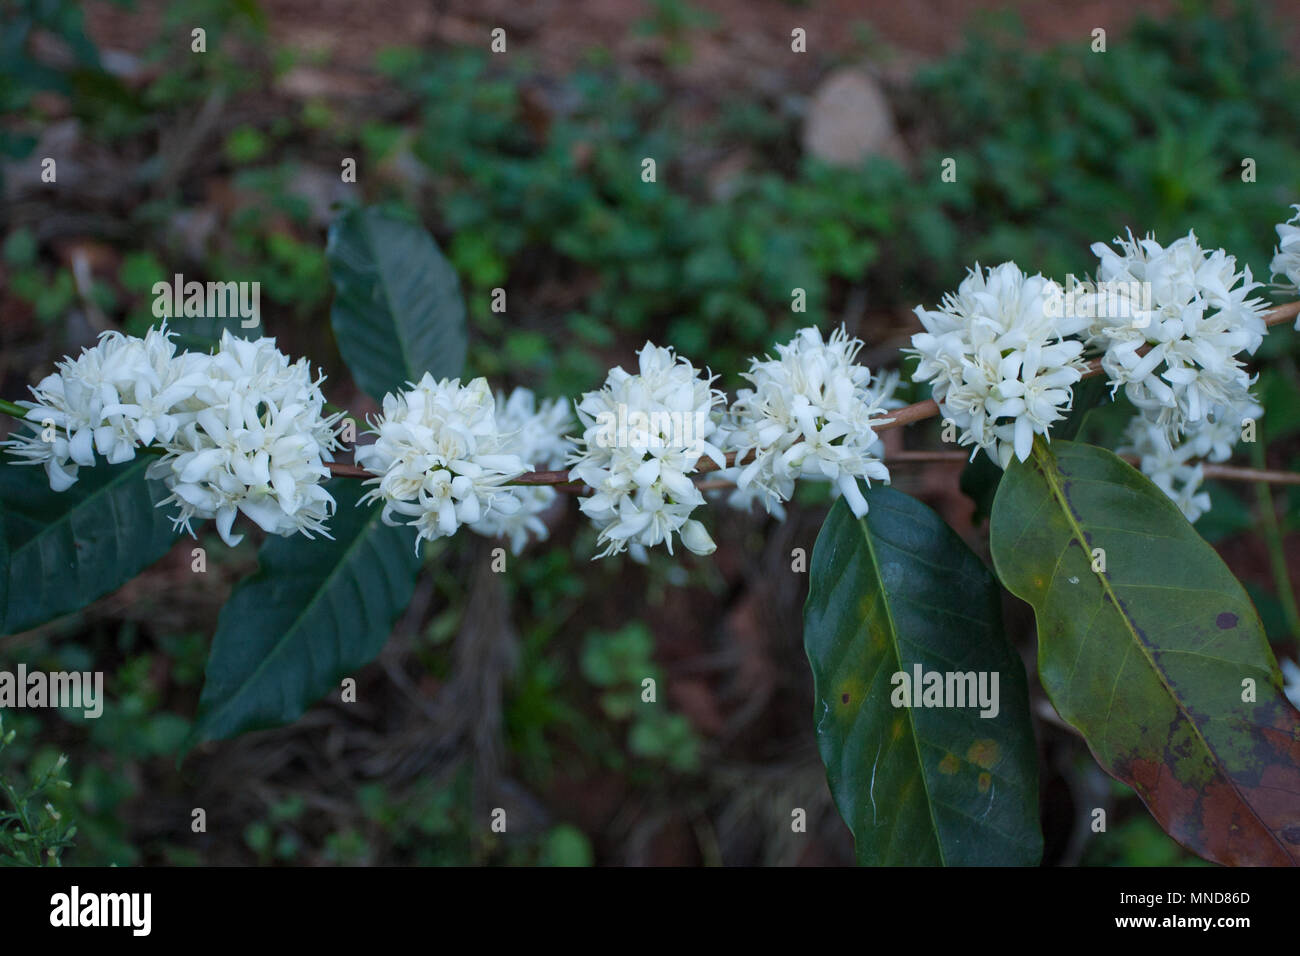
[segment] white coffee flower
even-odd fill
[[[889,471],[880,459],[881,447],[873,428],[887,421],[882,410],[897,383],[897,377],[872,385],[871,370],[854,362],[863,342],[849,338],[842,326],[825,341],[817,328],[801,329],[791,342],[776,347],[776,358],[752,359],[750,372],[742,374],[754,387],[740,390],[725,424],[726,445],[742,464],[722,473],[738,484],[731,503],[740,507],[758,499],[773,513],[792,496],[797,478],[829,481],[845,497],[856,517],[867,513],[867,503],[857,484],[858,479],[889,481]]]
[[[102,333],[95,347],[83,350],[77,359],[66,358],[32,390],[34,400],[17,403],[29,409],[24,424],[35,434],[19,436],[5,443],[28,464],[44,464],[53,489],[63,491],[75,481],[78,467],[94,465],[95,452],[113,464],[133,459],[138,448],[172,438],[180,422],[173,409],[193,392],[201,378],[202,357],[176,353],[165,326],[150,330],[143,339],[112,331]],[[46,440],[47,422],[53,424],[53,441]]]
[[[50,374],[30,389],[35,401],[24,400],[16,403],[28,409],[25,420],[20,424],[32,430],[33,434],[17,434],[2,443],[19,459],[15,464],[43,465],[52,488],[56,491],[64,491],[77,481],[78,467],[94,465],[93,442],[94,425],[90,422],[88,392],[98,392],[97,387],[86,389],[67,366],[73,364],[73,360],[60,364],[60,371]]]
[[[559,470],[572,446],[565,436],[574,424],[566,401],[556,400],[537,402],[533,393],[527,388],[516,388],[508,398],[500,392],[496,397],[496,421],[503,434],[507,451],[539,470]],[[470,525],[471,530],[488,537],[508,537],[513,554],[520,554],[531,533],[540,541],[548,537],[548,527],[539,517],[557,497],[557,492],[550,486],[507,486],[501,491],[517,499],[520,507],[511,514],[499,508],[493,508],[480,520]]]
[[[1284,679],[1284,693],[1294,707],[1300,708],[1300,668],[1294,661],[1287,659],[1281,659],[1280,665]]]
[[[1189,445],[1170,446],[1162,426],[1155,424],[1138,415],[1131,420],[1126,430],[1124,444],[1117,450],[1117,454],[1138,456],[1140,470],[1175,503],[1189,521],[1194,522],[1211,508],[1211,501],[1208,494],[1200,490],[1204,480],[1203,466],[1195,459],[1193,448]]]
[[[429,373],[405,391],[384,396],[382,416],[372,420],[370,432],[377,436],[375,443],[357,448],[356,463],[378,477],[365,482],[375,486],[362,500],[383,500],[382,520],[391,525],[406,523],[418,529],[416,543],[452,535],[463,524],[473,525],[496,514],[511,515],[521,508],[521,500],[504,484],[533,467],[511,449],[509,435],[497,421],[495,400],[485,379],[477,378],[462,386],[458,378],[435,381]],[[394,515],[412,519],[403,523]]]
[[[912,380],[933,382],[933,396],[943,416],[962,430],[958,443],[982,449],[1004,469],[1014,455],[1023,462],[1030,454],[1034,435],[1047,435],[1051,425],[1072,407],[1072,388],[1084,371],[1081,342],[1065,338],[1080,331],[1087,322],[1069,310],[1062,286],[1040,275],[1027,276],[1010,261],[982,272],[977,263],[955,292],[945,296],[938,310],[915,309],[925,331],[912,336],[912,352],[921,359]]]
[[[244,340],[226,332],[212,356],[188,355],[185,361],[199,381],[174,412],[180,423],[171,436],[159,440],[166,454],[148,469],[148,476],[161,479],[172,494],[162,504],[175,503],[180,508],[175,523],[189,532],[192,519],[214,518],[221,538],[232,547],[243,538],[232,533],[233,520],[240,511],[271,535],[326,533],[324,523],[333,510],[334,500],[321,484],[330,474],[324,463],[331,460],[341,414],[324,415],[323,377],[313,380],[310,364],[305,358],[293,363],[276,348],[274,338]]]
[[[1216,407],[1233,407],[1248,401],[1252,379],[1236,355],[1244,350],[1253,353],[1266,333],[1263,299],[1247,297],[1262,284],[1253,281],[1248,265],[1238,272],[1235,258],[1222,250],[1203,251],[1192,232],[1165,248],[1153,239],[1115,239],[1119,253],[1099,242],[1092,247],[1100,259],[1097,288],[1089,310],[1093,317],[1089,342],[1104,348],[1101,363],[1115,390],[1120,388],[1149,421],[1164,428],[1171,444],[1200,423]]]
[[[1213,462],[1225,462],[1231,457],[1235,446],[1242,440],[1243,430],[1247,422],[1256,421],[1264,414],[1264,410],[1248,393],[1243,400],[1232,404],[1213,407],[1199,424],[1190,428],[1184,433],[1181,444],[1191,448],[1193,456]]]
[[[788,516],[782,501],[764,487],[755,482],[751,482],[742,489],[738,484],[732,489],[714,489],[705,494],[712,499],[725,501],[726,505],[740,511],[753,511],[756,506],[762,506],[767,513],[782,521]],[[719,480],[731,481],[735,485],[744,466],[732,466],[718,471],[717,476]],[[732,448],[729,431],[724,424],[720,431],[719,446],[725,448]]]
[[[1125,441],[1117,453],[1139,456],[1139,468],[1177,504],[1187,518],[1193,522],[1210,509],[1209,494],[1199,493],[1204,478],[1202,461],[1223,462],[1230,458],[1236,445],[1241,441],[1245,424],[1262,416],[1264,409],[1247,394],[1242,402],[1224,406],[1216,406],[1199,422],[1189,426],[1179,441],[1171,443],[1166,429],[1138,414],[1127,426]]]
[[[1270,266],[1272,277],[1282,276],[1285,281],[1278,283],[1279,288],[1293,293],[1300,290],[1300,203],[1293,206],[1297,214],[1285,223],[1279,224],[1275,227],[1279,238],[1279,244],[1275,249],[1275,255]],[[1297,328],[1300,328],[1300,317],[1297,318]]]
[[[725,466],[725,454],[711,441],[719,427],[713,410],[726,399],[710,385],[715,377],[702,375],[685,359],[648,342],[638,353],[639,365],[636,375],[619,368],[611,369],[601,390],[586,393],[576,407],[583,433],[570,457],[570,476],[589,485],[596,492],[578,505],[600,530],[601,557],[631,549],[634,558],[642,557],[646,548],[665,543],[672,554],[672,534],[679,534],[684,545],[695,554],[710,554],[716,547],[702,524],[689,516],[705,500],[690,476],[697,471],[700,458],[707,456],[720,468]]]

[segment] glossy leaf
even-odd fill
[[[989,517],[998,486],[1001,480],[1003,471],[987,454],[981,451],[962,468],[959,480],[959,488],[972,502],[974,506],[971,518],[972,522],[977,524]]]
[[[123,585],[167,553],[178,539],[169,517],[171,509],[156,507],[168,495],[161,483],[145,479],[144,473],[153,457],[142,454],[130,462],[79,469],[77,482],[64,492],[52,491],[43,468],[16,464],[7,457],[0,461],[0,505],[4,512],[4,535],[9,553],[8,599],[4,625],[6,633],[17,633],[86,606]]]
[[[804,611],[805,646],[814,674],[816,736],[835,802],[854,835],[859,863],[873,865],[1034,865],[1041,857],[1036,758],[1023,665],[1005,639],[1000,622],[1000,589],[984,565],[933,511],[906,495],[882,486],[868,491],[869,514],[857,520],[842,499],[834,505],[817,539],[811,564],[810,592]],[[997,674],[997,714],[982,718],[979,706],[902,706],[899,672],[913,678],[918,667],[923,672],[984,674],[988,691]]]
[[[424,227],[379,208],[358,208],[343,215],[330,227],[326,253],[336,293],[330,319],[342,355],[358,385],[377,400],[430,372],[436,378],[455,377],[461,374],[467,351],[465,311],[456,274]]]
[[[362,492],[359,482],[336,480],[329,487],[338,505],[329,527],[334,539],[272,536],[260,547],[258,572],[237,585],[219,616],[191,743],[293,722],[322,695],[339,689],[341,679],[372,660],[385,644],[395,621],[410,600],[419,565],[411,528],[383,525],[379,506],[354,507]]]
[[[1279,671],[1248,595],[1216,554],[1164,494],[1141,474],[1107,450],[1070,442],[1039,440],[1028,463],[1013,462],[1000,485],[991,522],[992,554],[1004,585],[1035,608],[1041,680],[1061,716],[1082,733],[1103,768],[1135,789],[1160,825],[1178,841],[1207,859],[1226,864],[1279,865],[1300,861],[1300,714],[1285,700]]]

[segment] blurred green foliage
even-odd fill
[[[602,691],[599,698],[600,708],[611,721],[628,724],[627,750],[635,756],[662,763],[674,770],[684,772],[694,770],[698,764],[698,742],[688,720],[681,715],[666,713],[658,700],[659,687],[664,683],[662,671],[651,661],[655,643],[649,630],[643,622],[633,622],[612,633],[593,632],[587,635],[582,651],[581,666],[584,677]]]
[[[990,263],[1009,259],[1056,277],[1090,268],[1087,247],[1130,229],[1168,242],[1194,228],[1209,247],[1224,246],[1265,279],[1275,236],[1270,228],[1300,193],[1300,169],[1295,165],[1295,127],[1300,115],[1300,79],[1259,5],[1240,3],[1229,20],[1209,14],[1204,5],[1184,4],[1184,12],[1161,22],[1140,18],[1130,34],[1110,37],[1105,53],[1094,53],[1086,42],[1043,54],[1025,54],[1023,39],[1010,23],[976,36],[961,56],[932,65],[917,77],[917,90],[939,127],[933,139],[957,160],[964,208],[979,215],[962,258]],[[1256,180],[1243,182],[1243,160],[1255,160]]]
[[[42,752],[28,760],[28,781],[21,781],[22,772],[10,764],[15,751],[16,729],[6,728],[0,719],[0,866],[21,866],[60,865],[63,851],[72,846],[78,827],[54,805],[61,791],[71,786],[62,776],[67,758],[62,755],[52,759],[50,754]]]

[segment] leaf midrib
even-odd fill
[[[901,653],[898,644],[898,632],[890,599],[879,571],[880,567],[865,517],[854,519],[862,534],[872,566],[872,575],[876,582],[888,623],[891,638],[890,645],[894,659],[900,671],[902,667]],[[931,821],[933,835],[941,865],[947,866],[947,860],[935,815],[934,802],[925,771],[925,766],[919,745],[919,739],[913,707],[905,708],[912,742],[917,761],[917,772],[922,784],[928,814]]]
[[[219,706],[199,720],[199,725],[210,723],[227,710],[261,674],[271,661],[283,648],[285,644],[301,627],[302,621],[317,605],[330,584],[350,561],[354,552],[368,537],[379,517],[379,510],[376,505],[374,512],[361,528],[357,535],[341,554],[333,569],[321,579],[317,587],[313,590],[311,598],[290,623],[279,640],[275,642],[251,674],[244,681],[240,682]],[[259,577],[263,569],[259,568]]]
[[[400,321],[398,312],[394,304],[384,260],[380,255],[377,237],[373,234],[370,217],[362,214],[364,234],[371,251],[376,268],[376,274],[383,289],[384,298],[394,330],[405,373],[404,381],[413,382],[417,377],[405,339],[405,324]]]
[[[121,485],[126,484],[136,477],[142,466],[147,467],[147,462],[139,459],[136,464],[126,469],[92,491],[51,522],[45,524],[33,535],[11,551],[12,556],[21,556],[36,542],[43,540],[46,535],[54,533],[65,525],[70,524],[72,517],[89,504],[95,501],[99,496],[107,493]],[[15,467],[9,463],[4,467]]]

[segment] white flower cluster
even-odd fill
[[[572,425],[572,417],[566,402],[555,400],[539,402],[528,388],[516,388],[508,398],[498,393],[496,400],[496,419],[508,442],[511,452],[539,469],[556,470],[562,468],[571,444],[565,437]],[[554,488],[543,485],[529,486],[508,486],[501,491],[518,499],[519,508],[512,512],[495,506],[469,528],[486,537],[507,537],[513,553],[518,555],[528,542],[530,532],[539,540],[547,539],[548,529],[540,516],[558,496]]]
[[[696,472],[701,458],[707,456],[721,469],[726,463],[723,451],[710,441],[719,427],[714,408],[725,401],[723,394],[711,387],[714,377],[702,375],[685,359],[648,342],[638,353],[638,373],[632,374],[619,367],[609,371],[603,389],[585,393],[576,407],[583,433],[570,457],[570,477],[594,488],[594,494],[581,500],[579,507],[598,526],[602,557],[629,549],[635,559],[644,559],[644,549],[664,542],[671,554],[675,532],[687,549],[697,554],[710,554],[716,546],[704,526],[689,514],[705,500],[690,476]]]
[[[890,481],[878,433],[895,401],[896,373],[878,378],[856,361],[863,344],[840,327],[827,338],[810,326],[764,358],[754,358],[731,408],[709,372],[649,341],[639,350],[637,370],[611,369],[602,387],[575,402],[581,436],[569,439],[572,418],[564,401],[539,402],[527,388],[494,397],[485,379],[423,379],[384,399],[382,414],[369,422],[376,442],[356,449],[356,463],[373,476],[362,502],[381,500],[383,521],[416,527],[416,543],[453,535],[462,525],[481,535],[506,538],[515,553],[549,533],[542,515],[557,498],[554,486],[514,484],[525,472],[569,466],[568,480],[590,486],[578,507],[596,524],[601,557],[628,551],[638,560],[659,543],[709,555],[716,545],[693,511],[706,501],[697,476],[716,469],[734,507],[760,503],[780,516],[799,479],[827,481],[858,517],[868,510],[858,481]],[[1121,387],[1138,411],[1120,450],[1136,456],[1142,469],[1194,521],[1209,508],[1202,463],[1227,461],[1247,422],[1261,416],[1241,354],[1255,352],[1267,330],[1259,283],[1224,250],[1203,250],[1193,232],[1167,246],[1131,235],[1095,246],[1098,282],[1083,294],[1008,262],[985,270],[977,264],[936,309],[915,308],[923,330],[911,337],[916,382],[929,382],[942,416],[960,429],[958,441],[1003,466],[1029,457],[1034,442],[1073,408],[1073,386],[1085,375],[1084,349],[1095,348],[1115,394]],[[177,352],[165,325],[139,338],[111,332],[33,387],[22,424],[30,431],[3,442],[22,463],[42,465],[54,490],[66,490],[98,455],[111,463],[127,462],[142,448],[159,454],[146,473],[166,485],[178,528],[211,517],[224,541],[235,545],[234,520],[241,512],[270,534],[323,533],[336,502],[324,488],[342,414],[327,415],[320,384],[306,359],[291,363],[270,338],[243,340],[226,333],[213,354]],[[1280,226],[1272,272],[1300,288],[1300,210]]]
[[[1170,446],[1161,427],[1150,423],[1139,416],[1130,420],[1126,430],[1124,444],[1116,450],[1118,454],[1137,456],[1139,467],[1179,508],[1189,521],[1194,522],[1212,507],[1209,495],[1201,490],[1204,480],[1203,465],[1195,460],[1192,447],[1185,444]]]
[[[1079,332],[1086,322],[1067,312],[1061,285],[1040,275],[1028,276],[1010,261],[982,272],[977,263],[955,292],[945,296],[938,310],[915,309],[925,331],[913,336],[911,350],[920,360],[912,379],[918,382],[933,382],[933,396],[943,416],[962,430],[958,443],[982,449],[1004,469],[1014,456],[1022,461],[1029,456],[1035,434],[1047,436],[1050,426],[1072,407],[1072,388],[1084,371],[1081,342],[1066,337]]]
[[[1203,251],[1193,232],[1164,248],[1150,236],[1143,240],[1115,239],[1119,253],[1100,242],[1091,247],[1100,260],[1089,342],[1104,349],[1101,362],[1115,392],[1120,386],[1147,421],[1161,428],[1170,447],[1205,422],[1221,418],[1249,402],[1253,380],[1237,356],[1242,350],[1253,354],[1266,333],[1263,300],[1247,297],[1262,284],[1253,281],[1248,265],[1238,272],[1235,258],[1222,250]]]
[[[382,520],[391,525],[406,523],[417,529],[416,543],[453,535],[462,524],[472,526],[496,516],[512,516],[524,508],[520,497],[504,484],[534,467],[520,457],[497,418],[497,405],[486,380],[479,377],[462,386],[458,378],[435,381],[429,373],[405,391],[384,396],[382,415],[370,422],[376,442],[356,448],[356,463],[377,476],[365,482],[374,486],[361,501],[382,500]],[[402,523],[395,515],[411,519]]]
[[[826,342],[817,328],[802,329],[790,343],[776,346],[776,358],[752,359],[750,371],[742,376],[754,387],[740,390],[724,424],[725,444],[742,464],[721,472],[738,485],[730,503],[744,508],[757,498],[773,513],[781,513],[781,503],[790,499],[797,478],[827,480],[843,495],[858,518],[867,512],[867,503],[857,485],[858,479],[889,481],[874,427],[890,420],[881,416],[898,378],[886,379],[873,391],[871,370],[854,362],[863,343],[840,328]]]
[[[201,357],[201,378],[173,410],[178,426],[171,438],[159,442],[165,454],[147,470],[150,477],[160,478],[173,494],[163,503],[177,503],[180,511],[175,523],[189,531],[192,519],[215,519],[217,531],[228,545],[236,545],[243,536],[231,534],[234,518],[241,512],[268,533],[286,536],[299,531],[311,538],[313,531],[328,536],[324,524],[334,507],[334,499],[321,484],[330,476],[326,464],[339,446],[337,433],[342,414],[325,415],[321,378],[314,379],[307,358],[293,362],[276,348],[274,338],[248,340],[234,337],[226,331],[215,354]]]
[[[1300,291],[1300,203],[1292,207],[1296,210],[1296,215],[1285,223],[1279,224],[1275,227],[1280,241],[1270,266],[1273,277],[1281,276],[1286,281],[1279,283],[1279,287],[1285,291],[1294,292]],[[1297,328],[1300,328],[1300,317],[1297,317]]]
[[[191,394],[203,379],[206,356],[183,353],[178,357],[165,327],[150,330],[143,339],[112,331],[102,333],[96,345],[58,363],[57,370],[31,389],[34,400],[17,403],[29,410],[23,424],[34,432],[5,442],[25,464],[43,464],[53,490],[64,491],[76,481],[79,467],[94,465],[96,452],[113,465],[132,459],[138,447],[172,439],[180,423],[172,409]]]
[[[1254,381],[1238,355],[1256,350],[1267,331],[1263,301],[1249,295],[1262,284],[1253,281],[1248,265],[1239,271],[1234,257],[1222,250],[1203,250],[1193,232],[1163,248],[1152,236],[1137,241],[1132,235],[1114,240],[1118,251],[1098,242],[1092,247],[1100,262],[1095,293],[1089,297],[1089,343],[1102,348],[1101,364],[1116,392],[1121,386],[1138,411],[1119,452],[1137,455],[1140,467],[1179,507],[1189,520],[1195,521],[1210,508],[1210,497],[1200,490],[1204,479],[1201,461],[1225,462],[1241,437],[1243,423],[1262,414],[1250,391]]]
[[[1249,398],[1242,404],[1218,411],[1215,417],[1202,422],[1196,429],[1185,434],[1182,441],[1171,444],[1163,426],[1152,423],[1139,414],[1128,423],[1123,444],[1116,453],[1137,456],[1141,470],[1175,502],[1189,521],[1195,522],[1212,507],[1209,496],[1201,490],[1204,480],[1203,461],[1224,462],[1230,458],[1235,445],[1241,440],[1243,425],[1247,420],[1257,420],[1263,413],[1263,408]]]
[[[52,487],[61,492],[75,483],[78,467],[93,465],[96,451],[111,464],[131,460],[139,448],[152,445],[164,454],[146,470],[149,477],[161,479],[171,493],[163,503],[179,505],[176,524],[189,530],[193,518],[215,518],[220,535],[231,545],[241,539],[230,532],[236,513],[242,511],[266,531],[283,535],[321,531],[334,501],[319,483],[329,474],[323,463],[331,458],[339,416],[323,416],[324,399],[305,359],[291,365],[269,337],[250,342],[225,333],[215,354],[177,352],[165,327],[150,330],[143,339],[109,331],[76,359],[67,358],[31,391],[35,400],[19,403],[28,409],[24,424],[34,432],[5,442],[27,464],[44,464]]]
[[[1136,241],[1131,234],[1111,247],[1099,242],[1092,247],[1100,262],[1095,286],[1069,291],[1041,276],[1027,277],[1011,262],[981,273],[978,265],[937,311],[916,309],[925,331],[914,336],[912,352],[920,358],[914,380],[930,381],[942,414],[963,429],[959,441],[986,449],[1005,468],[1013,454],[1023,461],[1036,434],[1044,434],[1072,403],[1071,388],[1085,372],[1082,352],[1096,346],[1113,394],[1122,388],[1140,414],[1129,426],[1122,451],[1138,456],[1142,468],[1193,521],[1209,507],[1201,461],[1226,461],[1247,423],[1263,414],[1250,391],[1254,382],[1239,355],[1256,351],[1267,331],[1264,301],[1250,296],[1261,285],[1224,250],[1203,250],[1193,232],[1164,248],[1151,237]],[[1300,227],[1278,226],[1282,245],[1273,269],[1285,273],[1300,262]]]

